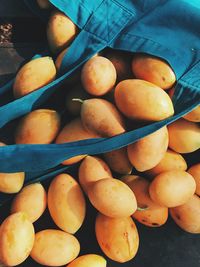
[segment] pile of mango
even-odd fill
[[[47,191],[41,183],[35,183],[24,186],[25,173],[0,173],[0,191],[8,194],[17,193],[12,202],[9,215],[2,223],[0,227],[0,261],[7,266],[16,266],[25,261],[29,256],[38,263],[47,266],[90,267],[106,267],[106,259],[99,255],[91,254],[79,256],[80,248],[79,240],[73,235],[83,226],[86,213],[86,197],[98,212],[95,224],[96,239],[103,253],[109,258],[117,262],[124,263],[134,258],[138,250],[139,244],[139,236],[135,220],[149,227],[158,227],[165,224],[169,214],[178,226],[190,233],[200,234],[200,162],[188,168],[187,163],[182,154],[195,152],[200,148],[200,105],[190,113],[166,127],[164,127],[126,147],[97,156],[81,155],[65,160],[62,165],[70,165],[79,162],[78,177],[73,177],[69,174],[64,173],[54,177]],[[111,137],[156,121],[160,121],[174,115],[174,109],[172,100],[176,77],[168,63],[163,60],[150,55],[140,53],[132,54],[120,51],[107,50],[94,56],[85,63],[80,72],[69,78],[71,83],[71,90],[66,92],[66,110],[74,118],[61,129],[61,117],[57,111],[52,109],[37,109],[24,116],[19,122],[15,132],[15,144],[37,144],[64,143],[98,137]],[[54,9],[50,15],[47,31],[49,46],[54,55],[55,61],[50,57],[43,57],[32,60],[24,65],[17,73],[13,88],[14,97],[19,98],[38,89],[54,80],[61,66],[63,56],[78,33],[78,28],[68,17],[59,11]],[[34,224],[43,214],[47,206],[53,222],[57,225],[57,229],[45,229],[35,233]],[[38,0],[38,4],[43,8],[53,8],[48,1]]]

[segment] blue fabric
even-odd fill
[[[118,1],[116,0],[97,0],[93,1],[89,0],[51,0],[51,3],[67,15],[80,27],[81,31],[70,47],[63,59],[60,72],[56,80],[40,89],[8,104],[0,107],[0,127],[4,126],[8,122],[25,114],[38,107],[49,98],[54,91],[67,79],[69,75],[79,67],[92,56],[106,47],[128,51],[137,52],[145,52],[165,59],[173,68],[178,79],[173,100],[175,107],[175,115],[169,119],[149,125],[139,129],[111,138],[102,138],[57,145],[53,144],[47,145],[13,145],[4,147],[0,147],[0,172],[6,172],[25,171],[30,172],[39,171],[43,171],[56,166],[66,159],[79,154],[98,154],[125,146],[170,123],[176,120],[200,104],[200,7],[199,0],[159,0],[131,0]],[[37,7],[35,0],[25,0],[28,6],[34,10],[34,13],[46,19],[46,14]],[[2,91],[11,90],[11,83],[7,86]]]

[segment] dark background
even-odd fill
[[[30,59],[33,55],[42,51],[46,46],[46,35],[45,24],[31,14],[23,4],[23,1],[15,0],[0,0],[0,86],[10,79],[24,61]],[[177,227],[173,221],[169,218],[167,224],[159,228],[149,228],[137,223],[140,239],[140,245],[139,250],[135,258],[130,262],[123,264],[119,264],[108,260],[107,267],[116,267],[120,266],[129,267],[200,267],[200,235],[194,235],[186,233]],[[87,216],[86,220],[81,228],[76,235],[80,241],[81,245],[81,254],[92,253],[98,253],[102,254],[95,239],[94,224],[96,213],[88,202]],[[36,231],[51,227],[56,228],[49,216],[48,211],[35,223]],[[200,155],[199,151],[185,157],[189,165],[199,162]],[[10,202],[8,204],[0,208],[0,224],[9,212],[9,208]],[[29,258],[25,263],[19,266],[39,266]],[[6,126],[7,132],[12,126],[12,121],[10,126]],[[48,182],[46,182],[46,189],[48,186]],[[73,176],[78,176],[74,172]]]

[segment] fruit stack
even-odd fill
[[[86,211],[86,197],[98,213],[95,224],[96,239],[104,255],[116,262],[124,263],[134,258],[138,250],[139,244],[139,235],[134,220],[149,227],[159,227],[166,223],[169,214],[178,226],[190,233],[200,233],[200,162],[188,168],[184,155],[196,151],[200,148],[200,105],[190,113],[166,127],[166,126],[126,147],[95,156],[89,155],[80,155],[63,161],[62,165],[78,164],[78,176],[74,177],[67,173],[63,173],[53,178],[47,191],[42,184],[34,183],[23,187],[25,173],[0,173],[0,191],[6,193],[17,193],[11,204],[11,214],[2,223],[0,229],[0,261],[8,266],[14,266],[20,264],[30,256],[38,263],[47,266],[85,267],[106,267],[106,260],[102,256],[93,254],[78,256],[80,249],[79,241],[74,235],[81,227],[84,222]],[[106,49],[99,54],[94,56],[85,63],[80,72],[75,73],[69,80],[71,90],[66,91],[66,109],[72,120],[63,127],[61,125],[62,120],[58,111],[51,109],[37,109],[24,116],[18,123],[15,133],[15,144],[37,144],[64,143],[98,137],[112,137],[154,122],[168,118],[174,114],[174,109],[172,99],[176,82],[176,77],[170,66],[162,59],[146,54],[137,53],[133,54],[125,52]],[[78,33],[78,29],[70,19],[58,10],[53,10],[48,23],[47,34],[50,48],[55,57],[55,61],[49,57],[43,57],[32,60],[24,65],[17,73],[13,88],[14,97],[20,98],[38,89],[54,80],[61,67],[62,60],[72,41]],[[58,229],[45,229],[35,233],[34,224],[43,214],[47,206],[51,217]],[[54,8],[46,1],[37,1],[41,8]]]

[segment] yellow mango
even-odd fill
[[[170,209],[170,214],[173,219],[179,227],[183,229],[185,231],[194,234],[200,234],[200,198],[196,195],[194,195],[184,204]]]
[[[78,231],[82,224],[85,218],[86,208],[85,200],[83,194],[79,185],[73,177],[67,174],[60,174],[54,178],[50,185],[48,192],[48,206],[50,214],[53,220],[58,227],[64,231],[73,234]]]
[[[163,172],[173,170],[179,170],[186,171],[187,169],[187,164],[185,160],[182,156],[182,155],[169,149],[168,149],[165,154],[163,158],[161,160],[156,166],[149,170],[144,173],[151,177],[154,177]]]
[[[24,212],[19,212],[11,215],[6,218],[1,225],[0,230],[0,261],[7,266],[13,266],[18,265],[25,261],[28,257],[33,247],[34,243],[35,236],[33,224],[29,221],[27,216]]]
[[[88,255],[84,255],[80,256],[70,263],[67,267],[106,267],[106,260],[101,256],[93,254],[86,254]]]
[[[142,172],[150,169],[154,167],[161,161],[165,154],[167,150],[168,146],[168,132],[167,127],[162,127],[162,128],[137,141],[134,143],[129,145],[127,150],[129,159],[132,164],[137,170]]]
[[[63,50],[65,48],[69,46],[76,36],[78,32],[78,28],[77,27],[72,21],[72,20],[63,13],[59,11],[54,11],[51,15],[48,23],[47,30],[47,37],[50,48],[53,53],[56,53]]]
[[[188,173],[184,171],[181,171],[175,170],[173,171],[167,171],[160,174],[154,178],[149,187],[149,193],[151,198],[154,202],[158,204],[169,208],[174,207],[185,204],[194,194],[196,189],[196,184],[194,178]]]
[[[168,208],[155,203],[151,199],[149,193],[149,188],[150,182],[142,177],[134,175],[127,175],[122,178],[122,181],[128,185],[134,193],[135,194],[138,206],[142,210],[136,210],[136,212],[131,216],[135,219],[141,223],[147,226],[154,227],[158,227],[162,225],[167,221],[168,217]]]
[[[137,252],[139,245],[139,238],[137,229],[135,224],[131,217],[117,218],[112,218],[105,216],[101,214],[98,214],[95,225],[96,237],[100,247],[107,257],[117,262],[124,263],[134,258]]]
[[[82,140],[99,137],[98,135],[85,129],[81,121],[82,120],[78,118],[71,121],[71,122],[66,124],[59,134],[56,139],[56,142],[57,144],[70,142]],[[62,164],[66,165],[70,165],[78,162],[83,159],[86,155],[79,155],[74,157],[73,157],[64,161]]]
[[[54,110],[46,109],[39,109],[31,112],[23,117],[19,123],[15,135],[15,140],[16,144],[48,144],[52,142],[54,140],[58,133],[60,126],[60,117],[58,113]]]
[[[136,78],[148,81],[164,89],[168,89],[173,86],[176,80],[176,77],[174,72],[170,66],[167,62],[160,58],[155,57],[151,55],[139,53],[138,53],[134,55],[132,62],[132,70]]]
[[[187,121],[183,119],[179,119],[168,126],[169,138],[169,148],[179,153],[190,153],[195,151],[199,149],[200,147],[200,128],[197,123]]]
[[[32,223],[39,219],[40,216],[42,215],[46,208],[47,204],[47,198],[46,193],[44,188],[41,184],[37,183],[33,184],[31,184],[26,186],[22,189],[20,193],[17,194],[12,203],[11,208],[11,213],[22,212],[26,213],[28,217],[28,218]]]
[[[88,156],[84,158],[79,168],[79,182],[85,192],[86,193],[87,193],[91,185],[95,183],[97,181],[101,179],[108,178],[108,177],[112,178],[112,174],[107,164],[100,158],[92,156]]]
[[[24,96],[48,84],[54,80],[56,76],[56,69],[53,61],[51,57],[42,57],[34,59],[33,59],[24,65],[18,72],[15,79],[13,87],[13,91],[15,98],[19,98]]]
[[[72,261],[78,256],[80,249],[80,245],[77,239],[72,235],[68,233],[58,230],[51,229],[47,229],[36,233],[35,238],[35,240],[33,248],[31,252],[31,257],[38,263],[42,265],[51,266],[61,266],[67,264]]]
[[[82,122],[86,129],[87,129],[103,137],[109,137],[120,134],[125,132],[125,129],[124,120],[122,116],[114,105],[108,101],[103,99],[97,98],[91,98],[93,99],[84,100],[81,109],[81,118]]]
[[[112,178],[105,178],[95,182],[89,189],[88,194],[89,199],[92,204],[98,211],[107,216],[114,218],[118,218],[131,216],[136,210],[137,208],[137,204],[135,196],[131,189],[124,183],[122,181]]]
[[[192,166],[188,169],[188,173],[190,173],[195,180],[196,184],[196,191],[195,193],[200,196],[200,163],[196,164]]]
[[[95,96],[100,96],[104,95],[110,91],[111,91],[115,84],[116,80],[116,70],[114,66],[111,61],[104,57],[100,56],[95,56],[97,57],[93,57],[87,61],[84,65],[82,69],[81,76],[81,78],[83,86],[88,93]]]
[[[119,110],[128,118],[137,120],[142,121],[159,121],[168,118],[174,114],[174,110],[172,102],[168,94],[163,90],[159,87],[149,82],[143,80],[135,79],[130,79],[122,81],[116,86],[114,95],[116,104]]]
[[[120,174],[130,174],[132,171],[132,166],[129,160],[127,152],[127,148],[123,148],[115,150],[103,154],[103,156],[108,165],[111,169],[112,170]]]

